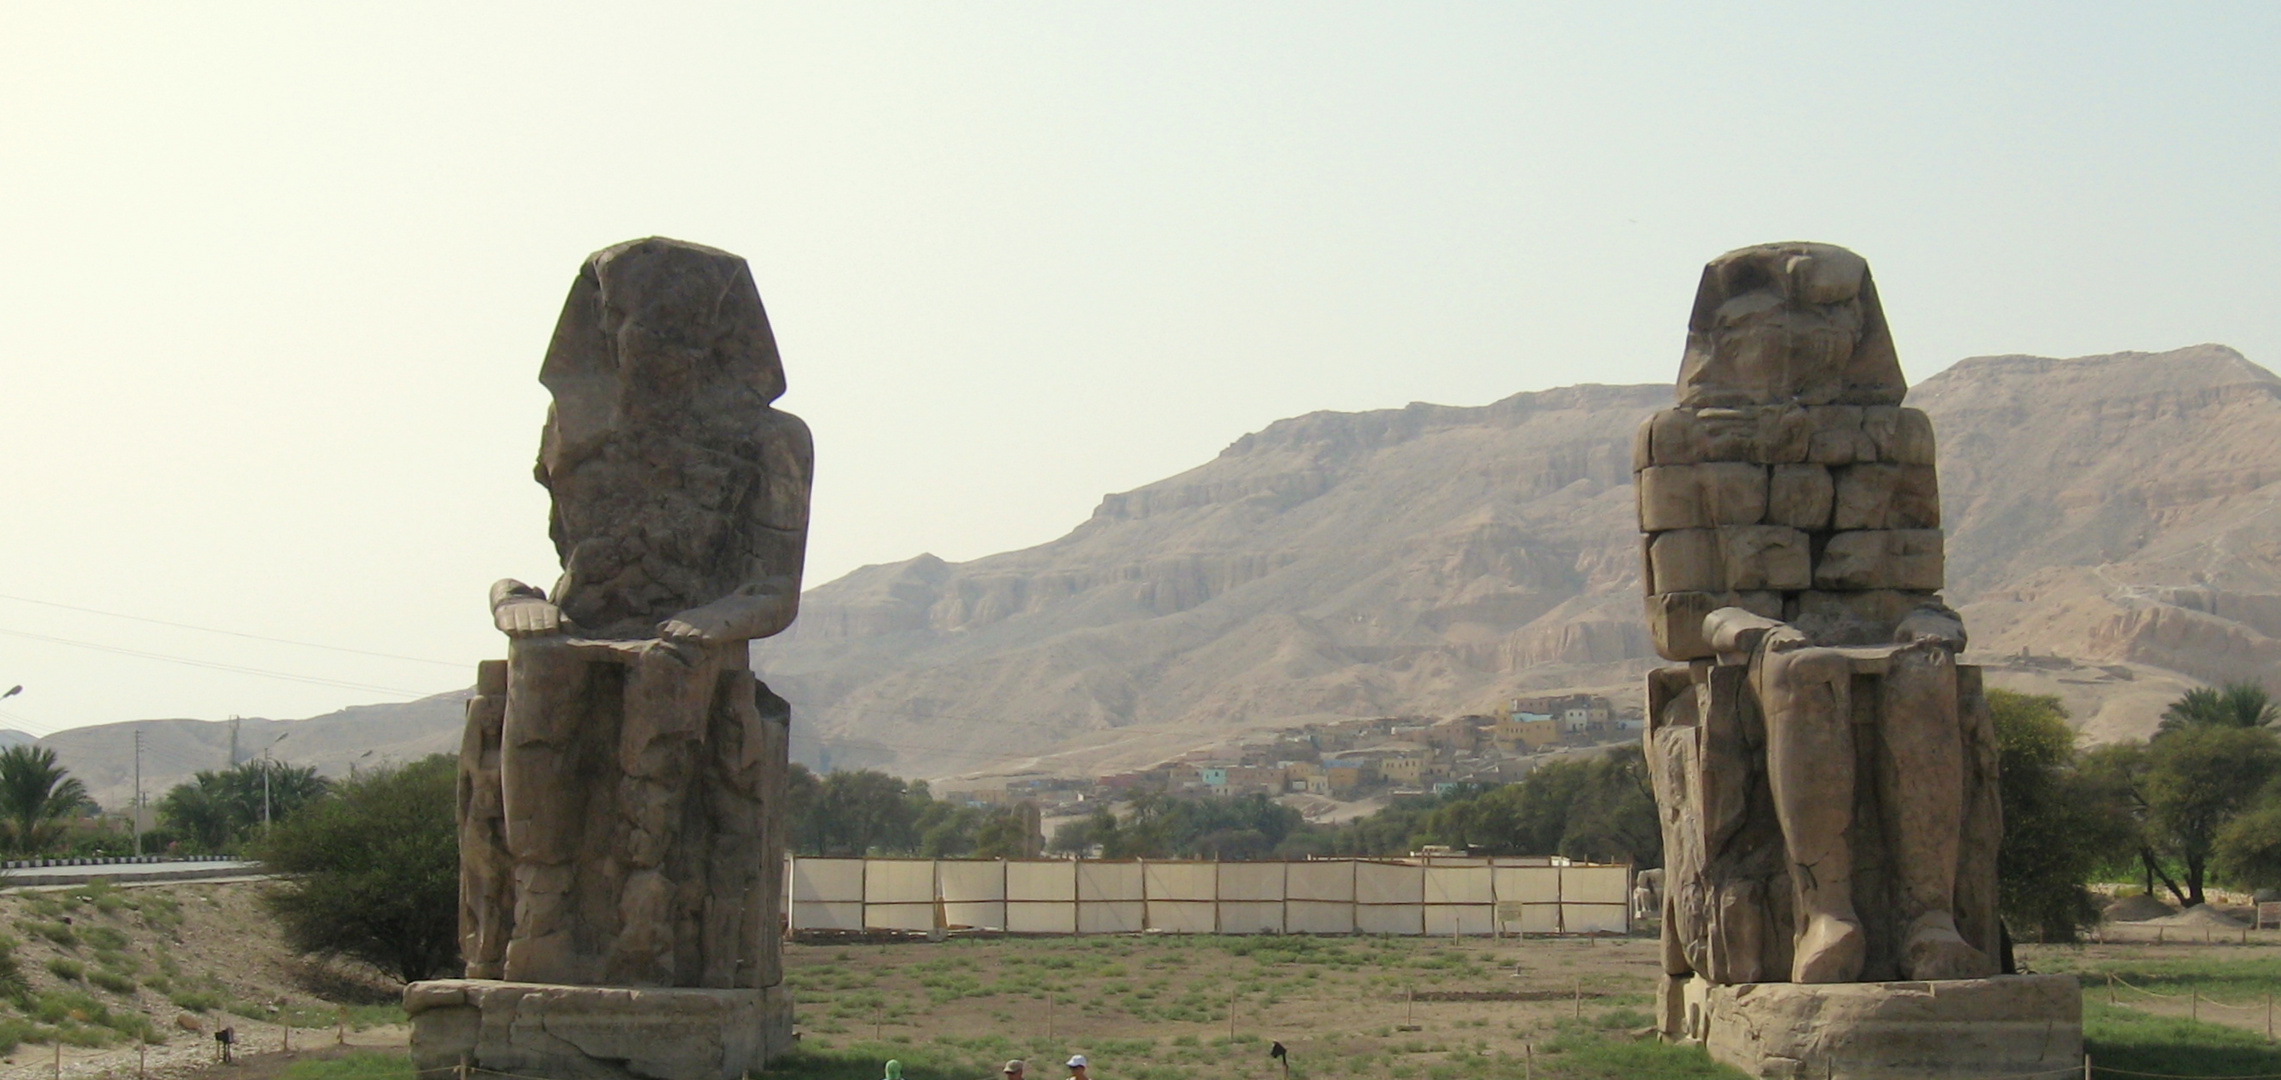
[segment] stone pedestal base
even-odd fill
[[[1764,1080],[1961,1080],[2081,1067],[2083,1053],[2080,991],[2073,975],[2010,975],[1984,979],[1815,985],[1782,983],[1711,985],[1698,978],[1667,979],[1659,1004],[1659,1025],[1665,1036],[1702,1043],[1712,1058]]]
[[[791,1049],[792,1001],[785,987],[740,990],[571,986],[475,980],[436,980],[411,984],[405,991],[405,1008],[411,1019],[411,1057],[421,1075],[465,1063],[489,1070],[562,1080],[737,1080]]]

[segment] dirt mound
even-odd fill
[[[2140,894],[2121,899],[2108,906],[2103,913],[2103,919],[2112,922],[2142,922],[2173,917],[2177,910],[2150,895]]]
[[[2170,916],[2145,920],[2145,925],[2188,927],[2237,930],[2247,926],[2244,922],[2204,904],[2195,906]]]

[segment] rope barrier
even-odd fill
[[[2150,990],[2133,984],[2117,975],[2109,973],[2108,978],[2121,986],[2151,997],[2172,1000],[2184,999],[2190,996],[2197,996],[2200,1002],[2223,1008],[2242,1010],[2252,1010],[2264,1008],[2266,1004],[2262,1001],[2245,1004],[2231,1004],[2219,1001],[2198,991],[2191,991],[2187,994],[2166,994]]]

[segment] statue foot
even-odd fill
[[[1815,914],[1809,917],[1807,928],[1798,940],[1791,979],[1798,983],[1838,983],[1856,981],[1860,976],[1865,960],[1865,938],[1858,919],[1827,914]]]
[[[1955,927],[1952,915],[1947,912],[1929,912],[1913,920],[1904,938],[1900,959],[1902,977],[1913,980],[1935,980],[1979,978],[1994,974],[1993,966],[1986,955],[1966,942]]]

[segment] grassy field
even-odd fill
[[[1030,1060],[1034,1077],[1058,1080],[1068,1054],[1087,1053],[1103,1080],[1283,1076],[1266,1051],[1277,1040],[1290,1049],[1291,1077],[1390,1077],[1398,1080],[1741,1077],[1692,1051],[1644,1039],[1656,971],[1654,942],[1148,936],[1115,938],[962,940],[933,944],[786,946],[787,977],[797,999],[803,1050],[766,1074],[784,1080],[877,1080],[887,1058],[899,1059],[911,1080],[989,1080],[1010,1056]],[[2265,994],[2281,994],[2281,947],[2191,946],[2023,947],[2021,960],[2034,970],[2073,972],[2084,979],[2086,1030],[2095,1066],[2191,1078],[2281,1074],[2281,1050],[2264,1038]],[[284,1080],[412,1080],[402,1056],[360,1054],[337,1060],[296,1062]]]

